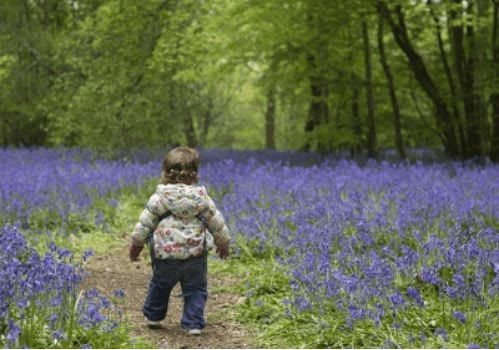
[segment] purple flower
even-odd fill
[[[445,287],[445,291],[449,297],[449,298],[454,299],[458,298],[460,294],[460,290],[458,288],[450,286],[446,286],[448,287]]]
[[[54,333],[53,331],[52,337],[57,340],[61,340],[66,339],[66,336],[64,332],[60,331],[55,331]]]
[[[359,307],[352,304],[351,303],[348,307],[349,315],[352,320],[359,320],[364,318],[364,311],[360,308]]]
[[[400,306],[404,304],[405,302],[401,294],[397,292],[392,294],[387,299],[395,306]]]
[[[480,349],[481,347],[479,345],[471,343],[472,344],[468,344],[466,348],[469,349]]]
[[[422,272],[421,275],[421,279],[425,282],[435,285],[438,285],[440,281],[438,277],[436,272],[432,269],[425,268]]]
[[[445,329],[441,328],[436,328],[434,332],[434,335],[438,337],[441,337],[443,340],[448,341],[448,333]]]
[[[8,331],[6,337],[7,342],[11,345],[12,345],[17,341],[21,331],[18,325],[11,320],[8,320]]]
[[[114,290],[114,296],[120,298],[124,298],[125,296],[125,291],[121,289],[118,289]]]
[[[309,300],[303,297],[297,297],[296,299],[295,297],[294,303],[295,307],[300,311],[302,311],[307,310],[311,308],[311,304]]]
[[[23,299],[18,300],[17,304],[16,304],[18,308],[23,309],[27,307],[28,305],[28,300],[25,298],[21,298]]]
[[[461,289],[465,289],[466,287],[465,283],[464,278],[461,273],[455,273],[453,277],[453,282],[456,288]]]
[[[88,250],[83,252],[82,257],[83,261],[87,261],[88,259],[89,258],[93,256],[94,255],[94,251],[92,250]]]
[[[400,348],[396,343],[391,340],[386,340],[383,345],[382,348],[385,349],[398,349]]]
[[[407,289],[406,293],[408,297],[413,298],[419,306],[424,306],[424,303],[421,297],[419,292],[415,287],[409,286]]]
[[[58,320],[59,319],[59,315],[57,314],[53,314],[49,316],[49,319],[50,327],[53,328],[55,324]]]
[[[452,314],[454,318],[456,318],[459,322],[464,323],[466,322],[466,315],[460,312],[456,311],[455,310]]]

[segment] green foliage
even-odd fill
[[[6,21],[0,30],[0,44],[4,49],[0,57],[0,145],[77,145],[111,151],[131,147],[154,147],[176,144],[200,145],[204,147],[265,148],[265,124],[266,96],[272,89],[276,96],[275,144],[281,149],[357,150],[365,148],[367,142],[365,61],[361,25],[367,23],[372,62],[376,130],[379,149],[394,147],[393,111],[383,70],[379,62],[376,33],[380,16],[374,5],[380,2],[360,0],[333,2],[321,0],[269,1],[220,0],[202,1],[145,0],[21,1],[7,0],[0,10],[0,18]],[[461,28],[468,34],[462,39],[466,68],[481,109],[480,122],[481,154],[487,154],[491,147],[493,122],[486,105],[498,85],[494,78],[497,70],[490,56],[493,34],[493,6],[485,0],[417,2],[385,0],[394,19],[398,5],[404,17],[409,38],[453,117],[456,131],[460,127],[466,132],[471,128],[464,99],[468,93],[459,72],[459,45],[454,28]],[[430,96],[421,87],[399,44],[387,24],[383,37],[401,111],[402,139],[408,147],[437,147],[442,144],[442,126]],[[463,155],[472,133],[459,141]],[[327,107],[325,112],[314,112],[314,103]],[[439,48],[437,36],[439,24],[443,51]],[[353,115],[354,104],[358,106],[358,117]],[[451,72],[446,72],[445,59]]]

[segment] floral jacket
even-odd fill
[[[145,209],[141,214],[132,234],[132,245],[140,247],[144,245],[150,233],[154,231],[153,240],[155,256],[159,259],[184,259],[201,255],[205,250],[211,250],[214,242],[217,247],[227,246],[230,242],[230,238],[227,227],[221,214],[203,186],[193,186],[181,184],[158,185],[156,192],[150,198]],[[159,219],[168,212],[172,213],[160,221]]]

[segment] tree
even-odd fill
[[[394,80],[393,75],[388,62],[385,51],[384,38],[384,20],[380,16],[378,24],[378,44],[380,60],[386,77],[393,113],[393,126],[395,143],[397,152],[400,158],[405,158],[406,156],[403,143],[401,128],[401,117],[399,104],[396,92]]]
[[[400,5],[395,6],[394,14],[384,1],[377,1],[376,6],[381,16],[386,20],[390,27],[397,43],[405,54],[408,60],[409,66],[420,85],[434,105],[435,111],[434,116],[439,129],[442,131],[443,141],[447,154],[453,158],[459,155],[454,127],[447,105],[439,88],[431,76],[421,55],[417,52],[408,35],[404,12]]]
[[[490,97],[490,99],[492,106],[492,114],[493,126],[491,148],[491,159],[495,161],[499,161],[499,1],[495,0],[493,2],[493,7],[492,44],[492,61],[494,76],[494,90]]]
[[[368,25],[365,19],[362,23],[362,34],[364,46],[365,72],[366,91],[367,101],[367,127],[368,131],[367,138],[367,151],[368,157],[373,158],[376,154],[376,133],[375,114],[375,110],[372,81],[372,63],[370,45],[369,38]]]

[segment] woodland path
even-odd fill
[[[176,286],[172,292],[164,329],[154,330],[148,329],[144,323],[144,317],[141,310],[144,302],[150,277],[152,273],[148,254],[144,251],[138,263],[131,263],[128,258],[127,243],[129,238],[122,235],[117,243],[118,248],[112,248],[106,253],[92,257],[85,267],[89,273],[84,285],[86,289],[94,288],[111,298],[115,289],[122,289],[126,296],[126,312],[130,325],[131,335],[142,337],[159,348],[249,348],[254,347],[249,344],[250,334],[235,319],[234,311],[230,307],[244,301],[243,296],[220,291],[223,286],[229,285],[235,282],[227,277],[209,273],[208,278],[209,295],[205,313],[207,325],[203,332],[200,336],[188,335],[180,329],[180,321],[183,304],[180,287]],[[224,262],[230,264],[230,260]]]

